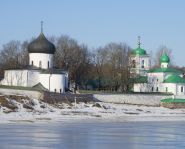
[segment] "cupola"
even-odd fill
[[[47,39],[43,33],[42,21],[41,24],[41,32],[39,36],[28,45],[28,52],[31,53],[43,53],[50,54],[54,54],[55,50],[55,48],[54,44],[47,40]]]
[[[165,53],[160,57],[160,63],[169,63],[170,61],[170,60],[169,56]]]
[[[47,40],[43,33],[43,22],[41,22],[41,32],[39,36],[28,45],[29,59],[29,64],[36,67],[43,69],[51,69],[53,66],[53,57],[55,52],[55,48],[54,44]]]
[[[135,55],[140,55],[138,56],[146,55],[147,54],[145,50],[141,48],[140,36],[138,36],[138,47],[132,51],[132,54]]]
[[[169,62],[170,64],[170,59],[168,55],[167,56],[166,52],[163,52],[162,56],[160,58],[161,68],[168,68]]]

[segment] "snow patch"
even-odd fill
[[[0,106],[0,123],[15,122],[37,122],[53,120],[59,121],[62,120],[87,119],[91,118],[108,120],[109,119],[114,119],[120,121],[174,121],[178,120],[185,121],[185,109],[169,109],[161,107],[141,106],[137,105],[119,104],[101,102],[91,103],[86,103],[80,102],[76,104],[74,103],[69,104],[63,103],[52,105],[46,103],[35,99],[27,99],[29,98],[17,99],[10,98],[6,100],[16,107],[16,110],[12,110],[5,106]]]

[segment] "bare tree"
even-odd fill
[[[1,77],[3,77],[4,72],[2,72],[6,69],[10,69],[21,68],[27,65],[28,63],[28,55],[27,48],[28,42],[26,41],[21,44],[21,42],[19,41],[13,41],[13,40],[5,44],[4,44],[1,50],[0,55],[0,61]]]
[[[103,70],[103,69],[105,65],[107,55],[107,51],[104,49],[100,47],[101,48],[96,49],[93,53],[92,60],[95,67],[95,72],[97,76],[98,84],[98,90],[100,90],[102,86]]]
[[[1,63],[6,69],[15,68],[19,67],[18,66],[19,61],[18,61],[21,50],[21,43],[18,41],[11,41],[8,43],[3,45],[3,47],[1,51],[0,57]]]
[[[57,42],[57,50],[55,54],[55,63],[56,67],[61,68],[59,69],[64,69],[69,71],[69,76],[70,80],[76,84],[78,84],[85,79],[85,74],[86,76],[88,72],[89,60],[89,55],[88,48],[85,44],[79,45],[77,41],[67,36],[62,36],[58,38],[56,44]]]
[[[96,69],[96,73],[98,80],[98,86],[99,90],[102,89],[110,90],[112,91],[116,91],[120,90],[123,92],[128,90],[130,73],[129,64],[129,54],[130,48],[124,43],[109,43],[102,48],[98,48],[94,53],[94,64]]]
[[[23,67],[28,65],[29,63],[29,57],[27,47],[29,43],[28,41],[24,41],[21,45],[21,50],[19,54],[19,67]]]
[[[119,88],[122,92],[124,92],[128,91],[129,82],[130,74],[130,65],[129,60],[130,48],[127,44],[123,43],[111,43],[107,45],[106,44],[105,48],[108,52],[109,50],[108,58],[110,66],[110,73],[108,73],[112,76],[110,77],[111,79],[112,89],[110,90],[118,91]]]

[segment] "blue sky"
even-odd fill
[[[137,35],[141,36],[142,47],[149,51],[153,51],[154,54],[160,45],[165,45],[172,50],[174,59],[177,65],[185,66],[185,59],[184,61],[185,53],[185,0],[108,0],[0,0],[0,46],[5,43],[11,40],[26,40],[38,35],[40,32],[40,21],[44,20],[44,32],[46,36],[52,36],[50,35],[58,36],[62,34],[66,34],[76,39],[81,43],[86,43],[91,48],[95,48],[103,45],[109,42],[125,42],[132,47],[135,48],[137,43]]]

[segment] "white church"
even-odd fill
[[[53,59],[55,51],[55,47],[54,44],[47,40],[43,33],[42,29],[41,27],[41,32],[39,36],[28,45],[29,61],[29,65],[27,68],[23,69],[19,69],[15,70],[16,69],[10,70],[5,70],[4,77],[2,81],[0,83],[1,85],[12,86],[30,87],[35,88],[41,88],[46,91],[60,93],[64,93],[67,88],[68,88],[68,72],[60,70],[61,69],[54,69],[53,64]]]
[[[139,38],[138,48],[133,50],[132,53],[130,60],[131,60],[131,64],[132,68],[131,69],[131,73],[135,73],[138,76],[142,76],[146,77],[146,82],[139,83],[134,83],[133,90],[135,92],[156,92],[167,93],[171,93],[175,95],[185,95],[185,80],[183,77],[183,73],[180,71],[173,68],[169,67],[170,60],[169,56],[164,52],[160,58],[160,62],[161,64],[160,68],[155,68],[151,69],[150,58],[150,57],[144,49],[140,48],[140,40]]]

